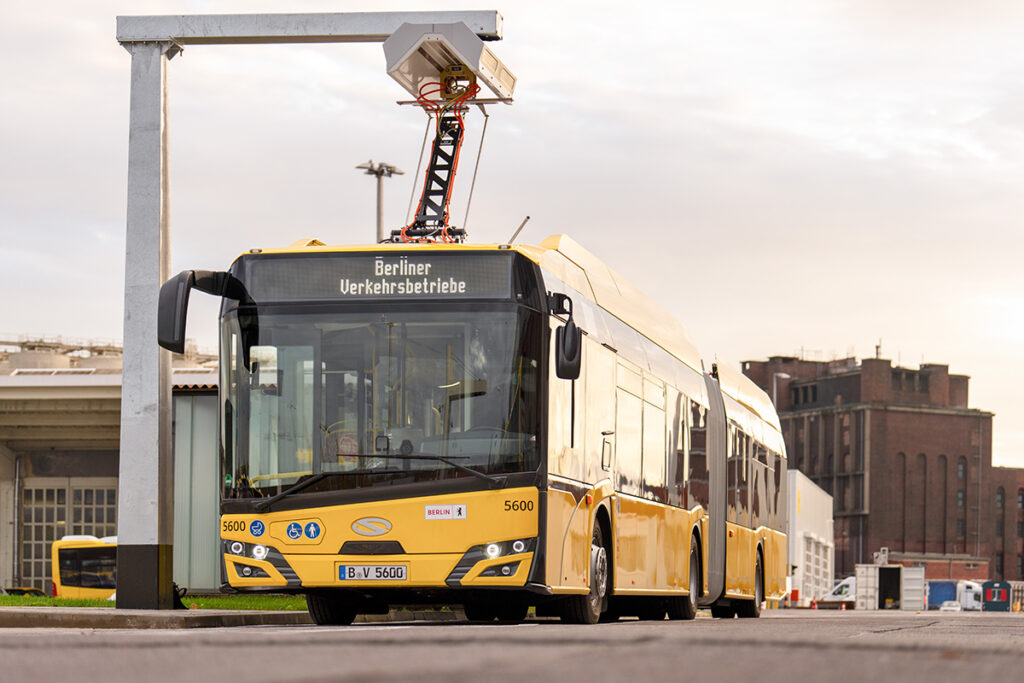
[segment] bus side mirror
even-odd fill
[[[582,333],[574,323],[572,312],[573,307],[571,298],[561,293],[549,293],[548,298],[549,308],[553,314],[565,314],[569,316],[567,322],[561,327],[556,330],[555,341],[556,374],[559,378],[574,380],[579,378],[581,366]]]
[[[218,272],[202,270],[185,270],[161,285],[158,302],[158,342],[161,347],[176,353],[184,353],[187,311],[190,292],[194,288],[212,295],[226,297],[247,305],[252,303],[242,283],[227,272]],[[248,326],[255,328],[255,321]],[[259,335],[251,335],[254,340]]]
[[[556,373],[559,378],[573,380],[578,379],[581,371],[581,359],[582,333],[571,318],[565,324],[556,330]]]
[[[158,342],[161,347],[176,353],[183,353],[185,345],[186,318],[190,293],[195,284],[195,271],[188,270],[180,273],[163,284],[159,293],[158,326]]]

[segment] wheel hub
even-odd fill
[[[607,554],[605,548],[600,546],[592,546],[591,551],[591,571],[592,575],[591,594],[591,599],[602,600],[607,590]]]
[[[696,605],[699,592],[697,563],[695,557],[691,557],[689,576],[689,599],[692,604]]]

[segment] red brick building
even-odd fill
[[[930,564],[955,566],[986,578],[1016,580],[1024,578],[1024,469],[992,467],[992,413],[968,407],[968,376],[950,374],[946,365],[924,364],[916,370],[892,366],[888,359],[846,359],[823,363],[776,355],[765,361],[744,361],[742,370],[776,400],[791,466],[801,471],[834,497],[836,576],[849,576],[857,563],[868,562],[881,546],[906,556],[927,556]]]
[[[916,566],[925,568],[925,578],[931,580],[969,580],[977,582],[983,582],[988,580],[990,575],[990,563],[988,559],[980,559],[965,555],[926,553],[904,553],[894,552],[889,555],[889,563],[912,567]]]

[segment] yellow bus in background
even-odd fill
[[[568,622],[589,623],[623,617],[689,619],[703,606],[718,616],[758,616],[763,599],[783,597],[786,577],[785,499],[786,459],[777,416],[766,395],[736,370],[703,362],[683,325],[564,234],[536,246],[396,243],[334,248],[309,239],[282,249],[253,249],[236,260],[229,272],[184,271],[160,289],[160,345],[182,352],[189,291],[196,289],[220,296],[220,426],[223,480],[220,527],[225,590],[304,593],[316,624],[339,624],[401,604],[461,604],[472,621],[521,622],[530,607]],[[679,297],[707,296],[700,284],[680,281]]]
[[[113,597],[116,587],[116,537],[99,538],[88,535],[70,535],[53,542],[51,556],[54,598],[77,598],[107,600]]]

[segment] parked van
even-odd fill
[[[850,576],[837,583],[831,591],[823,596],[817,602],[818,609],[854,609],[856,597],[856,577]]]

